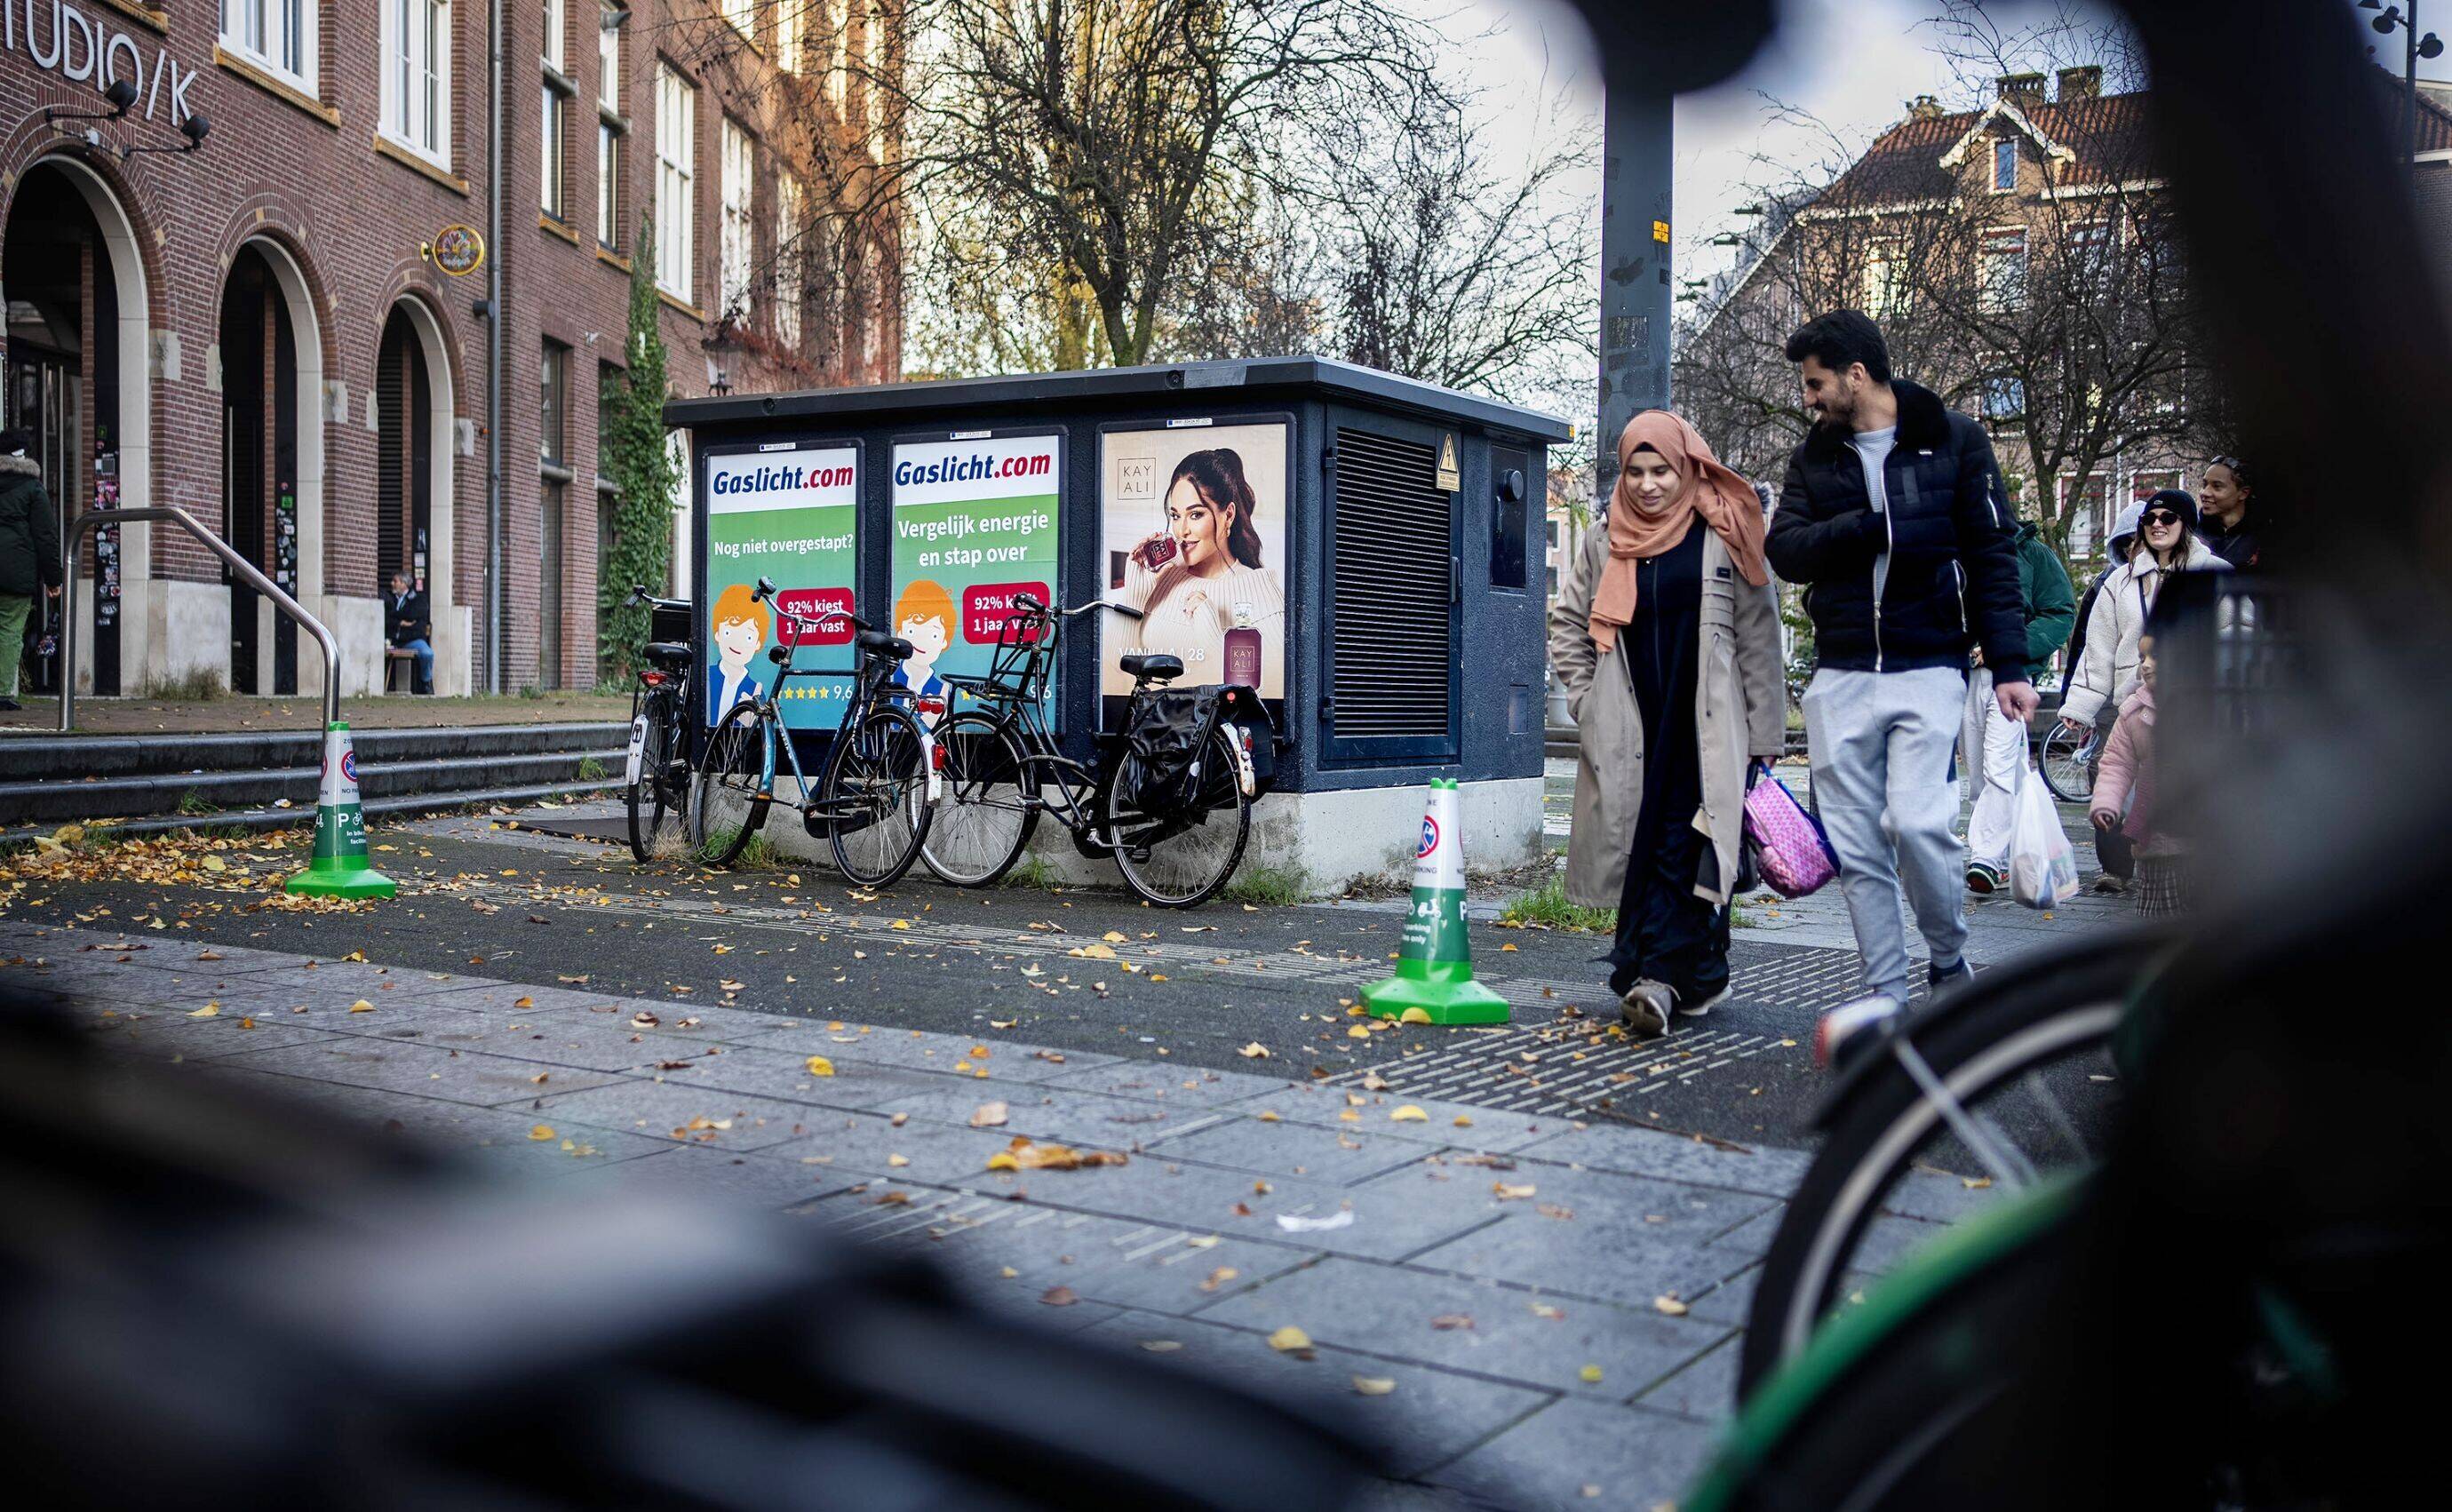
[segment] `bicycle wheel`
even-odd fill
[[[635,859],[642,864],[678,857],[687,850],[686,816],[690,775],[681,759],[681,731],[673,705],[660,698],[649,703],[641,717],[644,728],[635,728],[626,795],[629,843]]]
[[[1148,815],[1127,800],[1117,782],[1107,782],[1108,838],[1114,842],[1114,856],[1130,888],[1155,906],[1178,908],[1195,906],[1214,895],[1230,879],[1249,839],[1250,801],[1241,791],[1230,734],[1222,727],[1213,732],[1200,756],[1196,787],[1182,814]]]
[[[736,860],[766,817],[771,798],[766,783],[773,734],[763,711],[752,703],[738,704],[710,732],[686,796],[685,815],[689,856],[706,867],[724,867]]]
[[[2049,1173],[2092,1168],[2118,1101],[2118,1070],[2110,1052],[2112,1036],[2132,992],[2149,977],[2176,936],[2153,927],[2084,947],[2082,953],[2012,962],[1991,969],[1869,1050],[1836,1090],[1824,1144],[1790,1200],[1765,1259],[1739,1360],[1738,1395],[1742,1402],[1781,1365],[1799,1354],[1845,1294],[1916,1244]]]
[[[989,716],[975,713],[954,716],[937,729],[935,737],[941,761],[941,789],[920,853],[927,869],[940,879],[956,886],[985,887],[998,881],[1021,856],[1038,820],[1037,779],[1011,727]]]
[[[2039,766],[2047,787],[2062,802],[2084,803],[2091,796],[2092,779],[2088,769],[2093,732],[2075,732],[2057,722],[2047,734],[2039,752]]]
[[[2013,1489],[1996,1484],[2007,1447],[2031,1441],[2037,1425],[2018,1401],[2017,1384],[2043,1349],[2056,1281],[2073,1250],[2083,1188],[2066,1182],[2043,1188],[1964,1227],[1880,1287],[1866,1307],[1838,1322],[1742,1410],[1710,1466],[1681,1504],[1695,1512],[1741,1512],[1797,1507],[1875,1509],[2017,1502]]]
[[[927,791],[928,771],[924,732],[911,714],[899,708],[879,708],[839,734],[820,793],[818,811],[826,823],[835,861],[847,878],[868,887],[884,886],[900,878],[919,856],[932,815]]]

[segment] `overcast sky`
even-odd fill
[[[1826,122],[1852,146],[1860,146],[1904,114],[1906,102],[1926,91],[1951,98],[1950,68],[1933,49],[1933,34],[1923,23],[1939,9],[1929,0],[1781,0],[1779,32],[1740,75],[1709,90],[1678,98],[1673,219],[1682,277],[1714,271],[1729,254],[1702,244],[1735,223],[1730,212],[1751,197],[1744,189],[1754,153],[1811,163],[1825,155],[1819,142],[1768,119],[1770,98],[1800,108]],[[1468,0],[1448,27],[1461,37],[1487,27],[1494,33],[1474,75],[1492,88],[1490,128],[1519,152],[1536,150],[1532,114],[1519,108],[1524,88],[1544,80],[1566,96],[1565,111],[1555,129],[1600,138],[1600,88],[1582,22],[1564,0]],[[2343,20],[2398,72],[2403,55],[2400,32],[2386,40],[2363,29],[2373,13],[2357,10],[2352,0],[2337,0]],[[2007,0],[1990,10],[2005,30],[2048,12],[2048,6]],[[2452,7],[2440,3],[2421,10],[2429,29],[2452,38]],[[2452,80],[2452,49],[2442,58],[2421,65],[2422,76]],[[1597,175],[1563,190],[1597,205]]]

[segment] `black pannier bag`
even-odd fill
[[[1195,764],[1211,754],[1202,747],[1215,719],[1220,688],[1205,687],[1157,692],[1141,700],[1125,736],[1126,749],[1117,780],[1123,799],[1137,811],[1158,818],[1181,815],[1192,807],[1200,786]]]

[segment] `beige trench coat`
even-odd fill
[[[1572,806],[1566,893],[1577,904],[1613,909],[1621,902],[1625,873],[1642,805],[1644,734],[1638,703],[1618,649],[1601,654],[1588,632],[1591,607],[1608,554],[1606,522],[1595,522],[1579,544],[1548,615],[1551,663],[1581,730],[1580,756]],[[1778,757],[1783,747],[1786,689],[1781,674],[1775,589],[1749,584],[1738,575],[1722,540],[1706,530],[1696,697],[1703,807],[1690,821],[1712,839],[1722,891],[1695,888],[1699,897],[1724,903],[1738,868],[1746,769],[1750,756]]]

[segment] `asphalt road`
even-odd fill
[[[1510,997],[1516,1019],[1504,1031],[1379,1025],[1348,1012],[1357,987],[1390,970],[1401,919],[1389,904],[1256,906],[1219,901],[1191,912],[1153,910],[1119,893],[1009,887],[972,893],[916,879],[872,893],[817,867],[712,874],[676,863],[640,869],[623,848],[458,819],[377,832],[375,861],[403,884],[399,898],[341,913],[249,908],[262,894],[215,876],[170,882],[115,879],[107,862],[81,867],[89,876],[17,889],[6,912],[21,919],[144,929],[154,916],[191,938],[473,975],[908,1030],[920,1030],[1297,1078],[1376,1079],[1394,1090],[1553,1116],[1630,1120],[1748,1144],[1800,1145],[1822,1083],[1807,1050],[1816,1010],[1847,993],[1853,966],[1845,952],[1737,942],[1737,1000],[1660,1043],[1627,1039],[1599,983],[1597,936],[1475,926],[1479,972]]]

